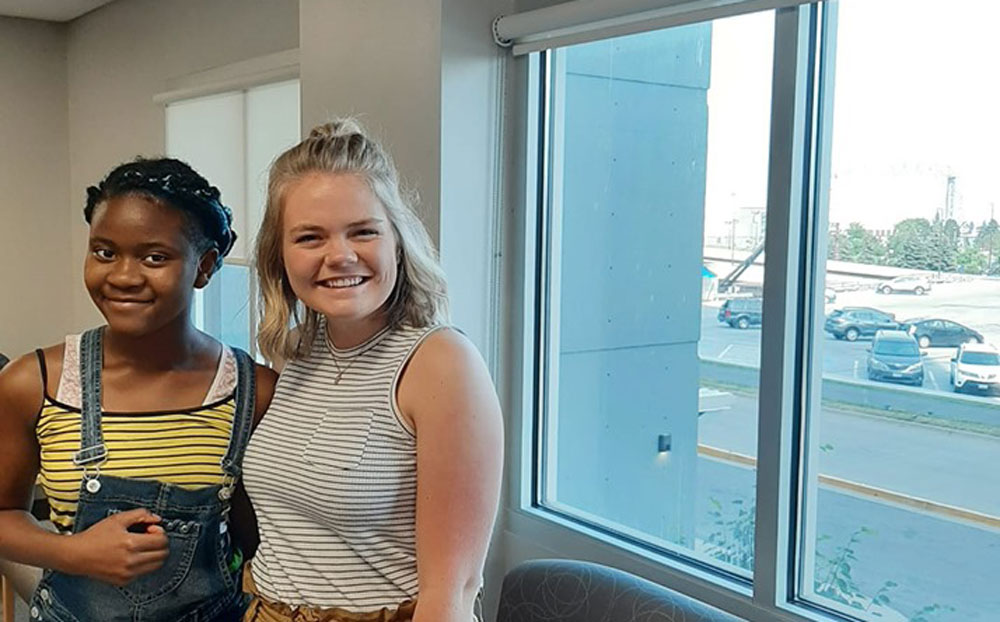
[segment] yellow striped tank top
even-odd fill
[[[125,478],[148,479],[192,489],[223,483],[221,460],[228,447],[235,408],[235,395],[192,409],[156,412],[128,413],[104,412],[102,416],[102,430],[108,453],[107,459],[100,467],[100,473]],[[36,436],[40,451],[39,483],[48,499],[51,520],[61,532],[68,532],[72,530],[84,470],[73,463],[73,456],[80,448],[81,413],[79,408],[60,402],[50,396],[47,388],[36,426]],[[43,379],[45,375],[44,362],[39,351]]]

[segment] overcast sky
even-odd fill
[[[980,0],[953,0],[946,4],[924,0],[844,0],[840,1],[834,110],[833,175],[831,182],[831,222],[859,222],[872,229],[890,228],[897,221],[911,217],[931,218],[945,203],[947,176],[955,176],[955,217],[980,222],[989,217],[992,203],[1000,219],[1000,87],[996,78],[1000,55],[1000,38],[995,33],[1000,15],[997,3]],[[706,233],[718,232],[740,207],[765,204],[773,13],[719,20],[713,26],[712,87],[709,92],[709,145],[706,202]]]

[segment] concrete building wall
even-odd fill
[[[556,177],[562,179],[561,223],[556,224],[560,287],[558,400],[557,500],[609,520],[673,542],[693,543],[693,505],[696,473],[698,374],[697,346],[700,334],[700,299],[708,109],[710,25],[668,33],[652,33],[568,49],[565,62],[565,103],[557,105],[564,118],[564,148]],[[674,444],[670,453],[658,453],[658,436],[669,433]]]

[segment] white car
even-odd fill
[[[959,346],[955,356],[951,360],[951,382],[955,391],[972,390],[982,392],[991,392],[1000,387],[1000,353],[991,345],[975,343],[969,343]]]
[[[900,292],[909,292],[918,295],[922,295],[928,293],[931,289],[931,284],[927,278],[919,275],[904,275],[885,281],[880,282],[876,287],[876,291],[881,294],[888,294]]]

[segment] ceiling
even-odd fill
[[[59,22],[67,22],[114,0],[0,0],[0,16],[17,17]]]

